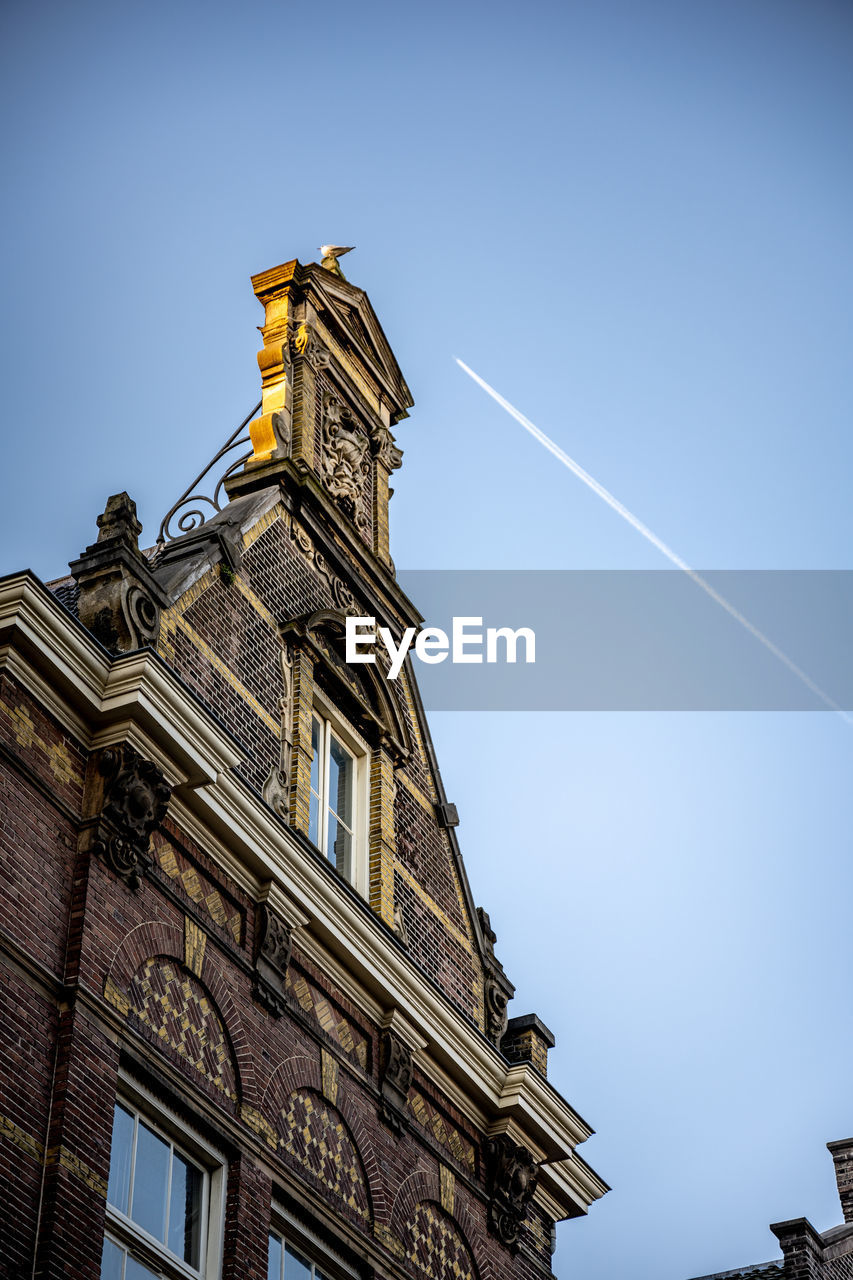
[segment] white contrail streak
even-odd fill
[[[530,434],[566,467],[687,576],[761,644],[829,708],[841,715],[848,724],[853,725],[853,719],[798,666],[764,634],[640,520],[549,437],[459,358],[454,358],[459,367]]]

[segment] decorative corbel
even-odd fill
[[[286,1006],[286,977],[292,950],[292,926],[280,916],[265,902],[259,906],[254,982],[255,993],[258,999],[275,1018],[281,1016]]]
[[[384,466],[389,473],[401,467],[403,458],[403,451],[396,445],[395,438],[389,428],[383,422],[378,422],[371,428],[370,437],[373,456]]]
[[[409,1090],[413,1072],[413,1054],[411,1049],[394,1031],[387,1029],[381,1033],[380,1050],[380,1084],[381,1098],[379,1112],[380,1117],[398,1134],[402,1132]]]
[[[507,1248],[514,1249],[517,1245],[522,1225],[538,1179],[538,1164],[528,1149],[515,1143],[511,1138],[504,1134],[486,1142],[484,1148],[487,1193],[489,1197],[488,1222],[491,1231]]]
[[[128,743],[103,750],[90,778],[87,807],[95,808],[95,814],[84,829],[83,843],[105,861],[108,866],[134,890],[138,888],[141,878],[153,861],[149,849],[151,836],[165,815],[172,790],[159,768],[152,762],[143,758]]]

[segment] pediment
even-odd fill
[[[356,349],[360,358],[384,391],[390,403],[393,421],[405,417],[413,402],[411,394],[376,315],[365,292],[313,263],[307,268],[319,302],[326,313],[324,319],[328,327],[348,339]]]

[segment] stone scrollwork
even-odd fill
[[[496,978],[489,974],[485,979],[484,995],[486,1026],[487,1036],[498,1048],[507,1028],[509,995]]]
[[[360,527],[366,527],[367,521],[363,508],[365,482],[370,463],[370,449],[368,436],[358,429],[350,411],[335,395],[325,396],[323,408],[323,452],[321,462],[321,474],[330,493],[345,513]]]
[[[286,1006],[286,977],[292,951],[292,927],[264,902],[259,908],[258,925],[258,938],[255,965],[254,984],[256,997],[273,1016],[280,1017]]]
[[[508,1005],[514,994],[514,988],[506,976],[502,966],[495,953],[496,934],[492,928],[488,914],[481,908],[477,908],[477,915],[483,942],[484,984],[484,1029],[489,1040],[498,1048],[507,1029],[508,1017]]]
[[[413,1055],[408,1045],[390,1029],[382,1032],[380,1084],[381,1093],[380,1116],[396,1132],[401,1132],[413,1073]]]
[[[522,1225],[538,1180],[538,1164],[528,1149],[517,1144],[505,1134],[485,1143],[484,1153],[486,1160],[487,1190],[489,1197],[488,1221],[490,1229],[505,1246],[513,1248],[517,1245]]]
[[[98,768],[103,787],[102,806],[92,829],[91,847],[133,890],[153,860],[149,851],[151,835],[165,815],[171,791],[162,773],[153,762],[144,759],[128,744],[105,749],[100,758]]]
[[[294,357],[303,357],[315,371],[322,368],[327,368],[330,363],[330,354],[318,337],[315,329],[303,320],[294,331],[291,337],[291,349]]]
[[[328,585],[333,604],[345,614],[359,612],[359,607],[354,595],[348,586],[335,574],[322,553],[315,549],[309,534],[294,519],[291,529],[292,537],[308,562]]]
[[[280,658],[283,686],[283,694],[279,704],[281,716],[281,737],[279,762],[271,768],[262,788],[263,800],[285,821],[289,820],[293,729],[293,670],[294,662],[292,646],[288,640],[282,638]]]

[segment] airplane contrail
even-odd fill
[[[460,359],[454,356],[458,366],[534,438],[681,571],[745,629],[830,709],[838,713],[849,725],[853,726],[853,718],[827,694],[769,638],[661,539],[546,434]]]

